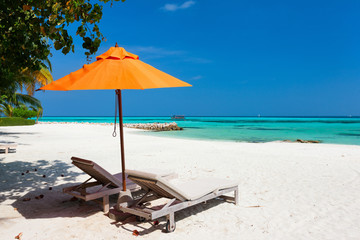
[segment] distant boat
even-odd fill
[[[185,119],[185,116],[183,115],[174,115],[170,118],[172,119],[176,119],[181,120]]]

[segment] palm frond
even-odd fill
[[[28,104],[39,108],[42,108],[41,103],[39,100],[29,95],[18,93],[16,93],[16,105],[20,105],[18,104],[20,103]]]
[[[27,84],[25,87],[27,88],[25,89],[28,94],[28,95],[33,96],[35,89],[35,83],[30,83],[32,84]]]
[[[13,109],[14,109],[10,104],[4,103],[2,104],[0,104],[0,112],[2,112],[5,116],[10,117],[12,117]]]
[[[45,64],[42,64],[40,70],[36,71],[32,71],[26,70],[22,72],[22,77],[23,77],[22,81],[22,85],[20,88],[21,92],[23,87],[25,88],[27,93],[32,96],[34,92],[37,87],[41,87],[52,82],[53,78],[50,72]],[[50,61],[49,64],[51,66]]]
[[[50,60],[47,58],[41,65],[45,68],[51,71],[49,72],[52,72],[52,66]]]
[[[36,108],[32,106],[29,108],[37,113],[37,117],[36,122],[38,122],[38,120],[41,116],[42,118],[43,112],[43,108],[41,107]]]
[[[48,84],[53,81],[53,78],[49,70],[45,68],[41,68],[43,69],[40,69],[40,71],[36,72],[34,76],[36,77],[38,83],[42,85],[44,85]]]

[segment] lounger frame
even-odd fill
[[[8,154],[10,150],[12,150],[16,151],[17,145],[18,144],[0,144],[0,149],[5,151],[5,154]]]
[[[140,199],[131,205],[127,207],[119,206],[119,210],[123,212],[132,214],[143,218],[147,220],[154,220],[159,218],[165,216],[167,221],[166,228],[167,232],[171,232],[175,230],[175,221],[174,214],[178,211],[215,198],[221,197],[227,200],[232,200],[237,206],[239,199],[238,190],[238,186],[221,189],[217,191],[208,194],[202,197],[195,200],[180,200],[179,197],[175,197],[173,193],[169,192],[168,189],[164,189],[164,185],[158,182],[158,181],[131,176],[127,177],[139,185],[144,189],[147,189],[147,193]],[[141,203],[163,197],[171,199],[159,210],[155,210],[150,208],[147,208]],[[234,197],[224,196],[224,194],[231,193],[229,192],[234,192]]]
[[[105,213],[109,212],[109,196],[111,195],[120,193],[122,190],[122,182],[113,175],[108,172],[95,163],[95,162],[75,157],[71,158],[73,164],[79,168],[91,177],[79,185],[63,188],[63,192],[85,201],[94,201],[101,204],[102,208]],[[140,187],[133,183],[130,185],[129,183],[132,181],[127,181],[128,185],[126,186],[132,191],[136,191],[140,189]],[[91,187],[93,190],[96,186],[98,189],[92,192],[87,192]],[[93,178],[95,181],[90,182]],[[100,198],[103,201],[99,201]]]
[[[81,199],[85,201],[94,201],[98,203],[102,206],[102,208],[105,213],[109,212],[109,196],[114,194],[118,194],[122,189],[122,187],[113,188],[109,188],[109,185],[104,185],[100,182],[97,181],[93,182],[87,182],[94,178],[92,178],[92,177],[87,180],[81,184],[69,187],[63,188],[63,192],[71,195],[77,198]],[[96,191],[92,193],[87,192],[88,187],[89,188],[93,188],[101,185],[102,187]],[[102,201],[99,201],[100,198],[102,198]]]

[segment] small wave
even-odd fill
[[[275,131],[279,131],[286,130],[288,129],[274,128],[269,128],[255,127],[249,127],[251,128],[247,128],[245,129],[254,130],[264,130],[268,131],[266,130]]]
[[[340,133],[337,135],[345,136],[349,136],[360,137],[360,134],[350,133]]]
[[[305,124],[314,123],[336,124],[353,124],[360,123],[360,120],[196,120],[196,122],[213,123],[222,123],[226,124],[247,123],[249,124],[254,123],[301,123]]]

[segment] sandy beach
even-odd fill
[[[120,171],[119,139],[111,136],[113,130],[111,126],[80,124],[38,124],[34,126],[0,127],[0,142],[14,142],[18,144],[16,153],[0,154],[0,239],[12,239],[22,231],[22,239],[131,239],[133,230],[140,231],[138,238],[151,239],[332,239],[360,239],[360,146],[346,145],[288,143],[281,142],[261,143],[247,143],[182,139],[159,137],[143,134],[141,130],[125,129],[126,168],[133,169],[150,167],[162,169],[171,169],[177,172],[180,178],[189,179],[204,177],[217,177],[233,179],[239,181],[240,199],[239,206],[219,200],[210,201],[176,213],[176,232],[168,234],[162,232],[166,219],[160,219],[160,225],[154,226],[151,222],[139,223],[132,217],[124,222],[116,222],[107,217],[96,203],[88,202],[70,201],[71,196],[62,193],[62,188],[85,180],[89,177],[71,164],[70,157],[75,156],[95,161],[110,172],[115,173]],[[45,197],[38,199],[34,198],[41,195]],[[22,201],[29,197],[31,201]],[[117,202],[114,196],[112,203]]]

